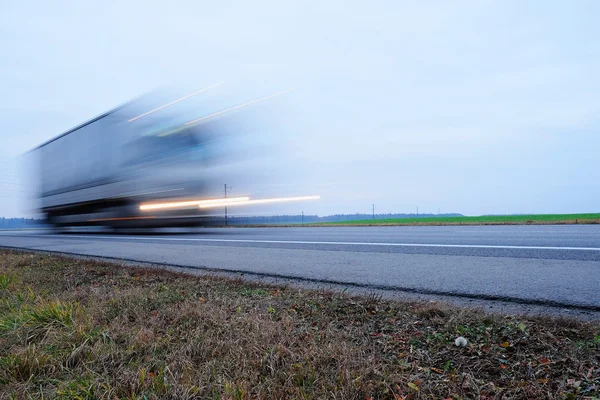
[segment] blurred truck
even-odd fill
[[[209,121],[189,124],[189,114],[173,108],[160,109],[165,99],[154,94],[142,96],[81,124],[42,144],[30,152],[37,172],[36,198],[39,211],[45,216],[47,223],[56,226],[99,225],[137,227],[184,226],[197,225],[202,222],[203,212],[194,201],[204,198],[206,192],[204,175],[211,161],[210,144],[220,132],[221,121]],[[143,209],[143,204],[157,204],[160,206]]]

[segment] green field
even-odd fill
[[[377,219],[346,221],[323,223],[317,225],[504,225],[537,224],[600,224],[600,213],[589,213],[587,214],[543,214],[521,215],[478,216],[448,217],[401,218],[387,219]]]

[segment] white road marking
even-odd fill
[[[124,236],[105,236],[67,235],[62,235],[53,237],[67,238],[108,239],[145,240],[178,241],[188,241],[205,242],[228,243],[283,244],[302,244],[325,245],[370,246],[409,247],[470,248],[491,249],[541,250],[563,250],[586,251],[600,251],[600,248],[588,247],[566,247],[544,246],[525,246],[503,245],[485,245],[463,244],[435,244],[413,243],[373,242],[350,242],[328,241],[310,241],[288,240],[267,240],[245,239],[221,239],[197,238],[148,237]]]

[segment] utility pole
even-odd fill
[[[419,208],[417,205],[417,214],[416,214],[418,217],[419,213]]]
[[[304,213],[302,210],[302,218],[301,216],[302,226],[304,223]]]
[[[372,219],[375,220],[375,216],[374,203],[372,206]]]
[[[227,195],[228,191],[231,191],[231,187],[229,187],[229,189],[227,184],[224,184],[224,198],[227,198]],[[227,220],[227,206],[225,206],[225,226],[227,226],[228,225]]]

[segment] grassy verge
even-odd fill
[[[329,226],[344,225],[360,226],[379,225],[516,225],[539,224],[600,224],[600,214],[596,213],[591,213],[587,214],[543,214],[521,215],[491,216],[444,217],[406,218],[346,221],[323,223],[317,225]]]
[[[401,399],[440,398],[576,398],[597,396],[600,386],[600,325],[595,323],[496,316],[434,304],[407,303],[266,285],[215,277],[193,277],[139,268],[122,268],[117,265],[50,256],[0,251],[0,398],[92,398],[115,399],[190,398],[232,399],[278,398]],[[467,347],[457,347],[454,342],[459,335],[469,340]]]

